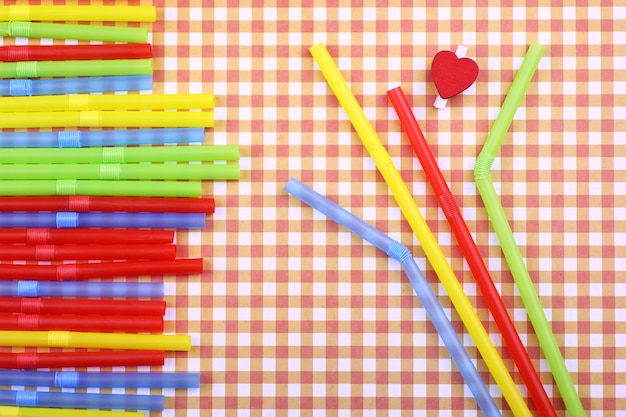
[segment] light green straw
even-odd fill
[[[117,26],[84,25],[76,24],[44,23],[17,21],[0,22],[0,36],[4,36],[32,38],[66,39],[92,41],[115,42],[142,43],[148,43],[148,31],[144,28]]]
[[[1,164],[0,169],[0,180],[42,180],[59,179],[92,180],[234,180],[239,178],[240,168],[238,164]]]
[[[0,153],[0,163],[22,164],[63,163],[128,163],[151,162],[177,162],[200,161],[227,161],[240,160],[239,145],[213,145],[211,146],[152,146],[130,147],[80,148],[15,148],[3,149]]]
[[[151,59],[120,59],[118,60],[79,60],[57,61],[31,61],[9,62],[0,63],[0,78],[16,78],[20,79],[27,78],[52,77],[108,76],[135,75],[150,75],[154,72]]]
[[[15,180],[13,181],[0,181],[0,196],[43,196],[66,195],[111,196],[163,197],[200,197],[202,193],[201,182],[155,181],[125,181],[87,180],[43,180],[37,181]]]
[[[533,43],[530,47],[520,69],[515,77],[497,118],[476,161],[474,172],[476,184],[511,271],[545,356],[548,362],[560,393],[570,416],[575,417],[586,416],[570,375],[542,307],[539,298],[524,262],[493,184],[490,174],[490,169],[520,103],[536,70],[544,49],[540,44]]]

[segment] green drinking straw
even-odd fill
[[[474,170],[475,181],[493,227],[500,242],[504,254],[543,351],[570,416],[575,417],[586,416],[570,375],[542,307],[539,298],[524,262],[493,184],[490,174],[490,169],[520,103],[536,70],[544,49],[540,44],[533,43],[530,47],[505,99],[498,116],[477,159]]]
[[[43,196],[66,195],[109,196],[165,197],[200,197],[202,193],[201,182],[167,181],[118,181],[96,180],[73,180],[35,180],[31,181],[25,180],[0,181],[0,196]]]
[[[152,75],[153,71],[152,59],[120,59],[118,60],[79,60],[57,61],[30,61],[8,62],[0,63],[0,78],[16,78],[63,77],[100,76],[147,75]]]
[[[211,146],[157,146],[85,148],[11,148],[3,149],[0,153],[0,163],[21,164],[38,164],[47,163],[51,164],[82,163],[96,164],[101,163],[121,163],[163,162],[214,161],[229,161],[240,160],[239,145],[213,145]]]
[[[118,164],[114,163],[102,164],[80,164],[0,164],[0,180],[47,180],[54,179],[99,180],[234,180],[239,178],[240,168],[238,164]]]
[[[148,31],[144,28],[119,26],[107,26],[53,23],[25,22],[24,21],[12,21],[8,22],[0,22],[0,36],[32,38],[65,39],[91,41],[116,42],[141,43],[148,43]]]

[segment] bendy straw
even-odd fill
[[[160,212],[203,213],[212,214],[215,210],[215,200],[209,197],[197,198],[136,197],[98,197],[82,196],[12,197],[14,196],[0,197],[0,212],[23,211],[62,211],[85,212],[89,211],[110,212],[114,211],[139,212]],[[156,233],[148,232],[145,239],[159,239],[161,244],[168,239],[170,244],[172,236],[168,236],[173,232],[160,232]],[[120,243],[127,239],[138,240],[133,232],[127,236],[119,236]],[[0,242],[5,242],[3,235],[4,231],[0,230]],[[44,241],[39,243],[61,243]],[[160,233],[166,233],[167,238]]]
[[[160,395],[113,394],[106,394],[67,392],[44,392],[21,390],[0,390],[0,404],[17,406],[22,407],[46,407],[70,409],[75,408],[98,409],[135,410],[153,410],[160,411],[164,409],[164,396]]]
[[[166,308],[166,302],[163,300],[113,300],[93,299],[51,298],[39,297],[35,298],[8,296],[0,296],[0,312],[5,313],[14,313],[52,315],[57,315],[61,314],[70,315],[82,315],[105,316],[115,315],[120,316],[164,316]]]
[[[325,47],[321,42],[309,49],[319,66],[330,87],[344,109],[367,150],[386,182],[439,278],[480,352],[489,369],[516,417],[532,416],[525,402],[488,335],[431,231],[421,214],[415,202],[390,157]]]
[[[131,75],[129,76],[116,76],[94,77],[39,79],[20,79],[0,80],[0,96],[25,97],[50,95],[73,94],[126,91],[141,90],[152,90],[153,79],[151,75]],[[0,147],[4,146],[1,141],[0,139]]]
[[[163,317],[153,316],[101,315],[71,314],[22,314],[0,313],[0,330],[32,330],[36,331],[45,330],[53,331],[104,332],[145,333],[163,333],[164,323]]]
[[[78,372],[64,371],[60,372],[38,371],[32,371],[0,370],[0,379],[4,384],[12,386],[42,386],[64,388],[200,388],[200,372]]]
[[[0,78],[17,78],[62,77],[105,76],[152,75],[153,71],[152,59],[121,59],[119,60],[82,60],[60,61],[38,61],[6,62],[0,63]]]
[[[168,111],[68,111],[66,112],[40,112],[0,113],[0,128],[46,128],[89,127],[93,128],[100,127],[127,128],[131,127],[146,128],[152,127],[157,128],[190,127],[214,127],[214,111],[199,112],[195,111],[178,111],[174,112]]]
[[[89,164],[124,164],[144,162],[177,162],[200,161],[225,161],[238,160],[240,156],[238,145],[207,145],[205,146],[134,147],[116,147],[96,148],[40,149],[18,148],[5,149],[0,152],[0,163],[19,164],[70,164],[74,163]]]
[[[0,46],[0,61],[8,62],[29,61],[47,61],[51,60],[55,61],[72,60],[129,59],[143,59],[152,58],[152,48],[150,44],[90,44],[88,45],[18,45]]]
[[[502,416],[472,361],[429,285],[413,259],[410,252],[407,248],[352,214],[296,180],[292,179],[285,185],[285,190],[295,197],[328,217],[386,253],[391,257],[400,262],[416,294],[422,303],[430,318],[481,409],[486,416]]]
[[[151,230],[117,229],[113,230],[99,229],[61,229],[39,228],[20,228],[16,229],[0,229],[0,243],[5,244],[9,243],[16,244],[41,245],[49,244],[62,245],[117,244],[135,245],[142,244],[166,244],[173,243],[174,231],[170,230]],[[57,210],[55,206],[37,205],[24,205],[22,211],[67,211],[65,210]],[[13,209],[8,211],[20,211],[12,206]],[[34,199],[51,197],[30,197]],[[83,205],[82,211],[89,211]],[[110,211],[108,210],[97,210],[92,211]]]
[[[165,361],[165,351],[115,350],[103,350],[99,351],[68,351],[7,353],[0,353],[0,368],[17,369],[56,368],[75,367],[143,366],[162,366]]]
[[[11,21],[9,22],[0,22],[0,36],[31,38],[65,39],[74,40],[112,42],[123,42],[144,44],[148,42],[148,29],[137,27],[109,26],[53,23],[42,23],[19,21]]]
[[[205,128],[176,128],[93,130],[66,130],[50,132],[35,131],[29,132],[0,132],[0,148],[71,148],[117,146],[152,144],[203,143],[205,139]]]
[[[109,262],[47,265],[41,264],[36,265],[28,264],[0,264],[0,280],[25,280],[48,281],[71,281],[86,280],[94,278],[104,278],[127,277],[147,275],[184,274],[200,274],[203,270],[203,258],[198,258],[185,259],[141,261]],[[112,287],[109,291],[116,291]],[[26,296],[22,292],[21,296]]]
[[[144,417],[144,414],[140,412],[120,411],[86,410],[84,409],[72,409],[28,407],[6,406],[0,406],[0,417]]]
[[[121,260],[174,259],[176,255],[176,245],[170,245],[143,243],[145,244],[121,244],[71,244],[55,245],[51,244],[35,245],[24,245],[0,244],[0,260],[24,260],[47,261],[74,260]]]
[[[521,254],[490,176],[490,169],[503,141],[517,109],[535,72],[544,50],[543,46],[533,42],[529,48],[522,65],[516,75],[494,124],[477,159],[474,170],[475,182],[501,246],[507,263],[510,269],[542,349],[547,360],[560,393],[570,416],[579,417],[586,415],[566,366],[562,355],[544,312],[540,301]]]
[[[53,279],[52,282],[29,281],[25,280],[21,281],[0,281],[0,296],[7,297],[55,297],[98,298],[157,298],[164,298],[164,284],[159,282],[59,282]]]
[[[118,212],[0,212],[0,228],[57,228],[61,229],[70,228],[122,228],[139,229],[143,228],[150,229],[165,229],[169,228],[200,229],[204,228],[207,216],[203,213],[142,213]]]
[[[13,347],[47,347],[70,348],[101,349],[161,350],[170,351],[188,351],[191,347],[191,336],[183,335],[130,334],[124,333],[74,332],[68,331],[24,331],[0,330],[0,346]]]
[[[93,164],[86,163],[44,164],[0,164],[0,180],[109,180],[113,181],[122,180],[235,180],[239,178],[240,172],[240,164],[121,164],[115,163]]]
[[[157,197],[200,197],[202,193],[202,186],[200,181],[131,181],[89,180],[79,180],[67,179],[65,180],[20,180],[0,181],[0,196],[44,196],[67,195],[110,196]],[[29,224],[22,227],[30,227]]]
[[[82,6],[70,5],[56,5],[52,6],[40,5],[18,5],[0,6],[0,21],[92,21],[101,22],[105,21],[112,22],[154,22],[156,19],[156,8],[153,6],[124,6],[120,5],[110,6],[80,5]]]
[[[447,184],[431,150],[412,112],[411,107],[401,88],[397,87],[388,91],[388,96],[394,108],[425,173],[427,178],[431,185],[443,212],[449,222],[457,241],[499,329],[535,404],[541,416],[550,417],[556,417],[556,412],[544,389],[543,385],[519,336],[489,273],[480,253],[467,227],[454,197]]]
[[[182,110],[197,109],[214,109],[214,94],[117,94],[111,95],[71,94],[69,95],[54,95],[31,97],[7,97],[0,100],[0,112],[25,112],[78,111],[125,110],[155,110],[178,109]]]

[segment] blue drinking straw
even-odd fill
[[[411,252],[404,246],[324,197],[295,179],[290,179],[285,187],[286,191],[306,204],[312,207],[373,245],[401,263],[410,282],[416,294],[422,303],[450,354],[460,371],[483,413],[487,416],[502,416],[467,352],[464,348],[449,320],[428,283],[412,257]]]
[[[7,370],[0,370],[0,380],[4,386],[39,386],[63,388],[183,388],[188,389],[200,387],[200,372],[173,372],[169,373],[163,372],[62,372]]]
[[[138,75],[136,76],[116,76],[94,77],[65,78],[45,79],[18,79],[0,80],[0,96],[31,96],[54,95],[107,92],[152,90],[153,79],[151,75]]]
[[[206,220],[206,213],[140,213],[118,212],[60,212],[56,213],[50,212],[5,212],[0,214],[0,228],[56,228],[60,229],[69,228],[146,228],[165,229],[170,228],[199,229],[204,228]]]
[[[43,392],[18,390],[14,391],[8,390],[0,390],[0,404],[23,407],[77,408],[94,409],[146,410],[153,410],[160,411],[164,409],[164,396],[160,395],[105,394],[76,393],[66,392]]]
[[[153,129],[129,129],[107,130],[91,130],[87,131],[71,130],[48,132],[0,132],[0,148],[70,148],[116,146],[189,143],[203,143],[205,139],[205,128],[155,128]]]
[[[101,298],[164,298],[164,284],[161,282],[76,282],[72,281],[60,282],[32,281],[21,280],[23,281],[0,281],[0,296],[27,297],[54,297]]]

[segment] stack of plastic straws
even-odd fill
[[[66,388],[192,388],[200,386],[200,373],[73,372],[61,368],[164,366],[166,352],[191,350],[190,336],[164,334],[164,286],[156,276],[202,274],[203,258],[177,259],[175,229],[204,229],[207,214],[214,213],[215,201],[202,194],[202,181],[239,179],[239,146],[205,146],[205,127],[213,127],[214,95],[114,94],[152,90],[152,50],[145,25],[156,20],[156,8],[140,6],[0,6],[0,37],[76,40],[77,44],[0,46],[0,96],[0,113],[0,196],[0,347],[0,369],[0,382],[12,390],[0,390],[0,414],[84,416],[143,415],[138,412],[90,410],[164,410],[164,396],[35,391],[24,387],[39,386]],[[58,22],[111,22],[115,25],[63,24]],[[138,276],[133,282],[114,279]],[[60,371],[42,372],[36,368],[52,368]],[[118,22],[139,22],[127,27]]]

